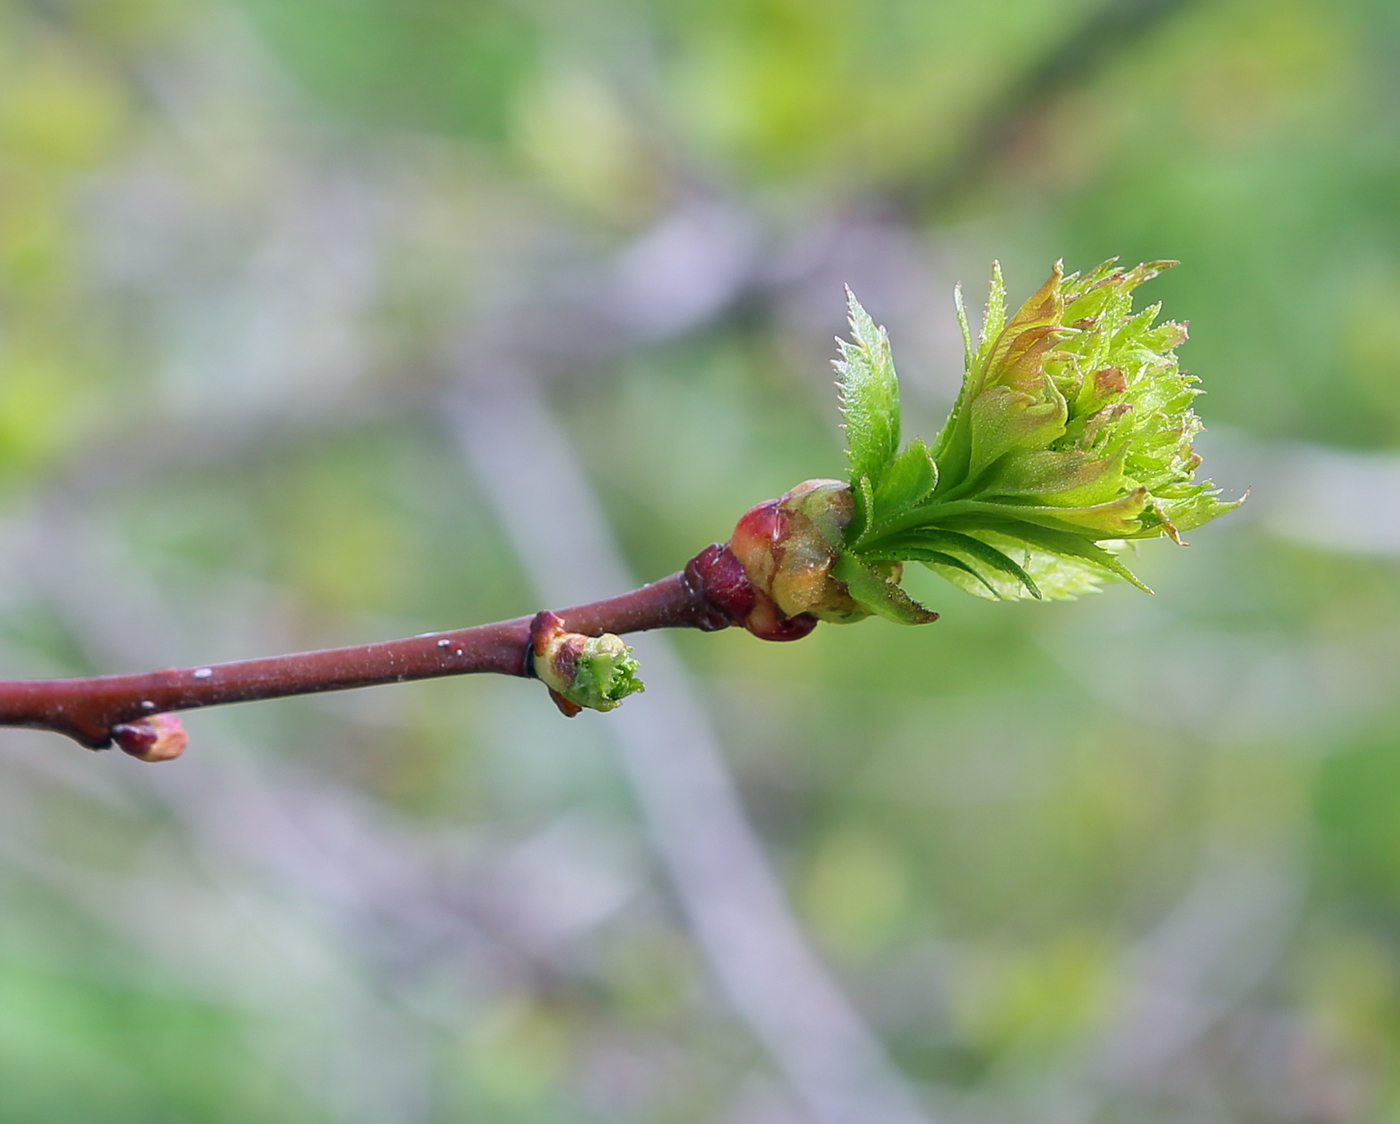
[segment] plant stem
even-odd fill
[[[116,726],[169,712],[223,704],[447,676],[486,672],[531,677],[531,615],[495,623],[377,643],[188,668],[174,668],[138,674],[45,680],[0,680],[0,725],[32,727],[61,732],[93,750],[109,746]],[[673,627],[689,627],[710,631],[728,626],[730,618],[707,597],[703,577],[693,561],[685,570],[616,597],[557,612],[567,630],[592,636]]]

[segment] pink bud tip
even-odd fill
[[[150,762],[173,760],[182,754],[188,743],[188,736],[177,715],[165,713],[117,725],[111,731],[113,740],[125,753],[140,760]]]

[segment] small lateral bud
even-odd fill
[[[113,741],[127,754],[142,761],[153,762],[173,760],[182,754],[188,743],[188,735],[177,716],[169,713],[163,713],[117,725],[111,731]]]
[[[591,637],[567,631],[557,614],[544,610],[535,617],[531,626],[531,655],[534,674],[549,688],[552,698],[565,717],[573,717],[586,708],[605,712],[616,708],[626,696],[644,691],[644,685],[636,676],[638,665],[627,645],[614,634]]]

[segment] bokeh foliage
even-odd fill
[[[933,433],[962,373],[951,285],[977,292],[995,256],[1020,302],[1050,262],[1182,260],[1150,293],[1192,330],[1180,358],[1203,381],[1206,467],[1231,497],[1252,483],[1254,508],[1132,561],[1156,598],[1120,586],[1072,604],[985,604],[911,575],[911,592],[945,615],[926,630],[872,621],[779,646],[731,633],[679,638],[796,908],[861,1009],[944,1119],[1046,1120],[1053,1107],[1099,1120],[1385,1121],[1400,1111],[1400,592],[1393,549],[1363,556],[1308,534],[1304,451],[1323,444],[1353,456],[1357,495],[1400,429],[1400,16],[1386,0],[1212,0],[1158,5],[1135,34],[1094,38],[1104,15],[1090,2],[740,0],[509,4],[480,0],[0,0],[0,666],[8,676],[113,671],[371,639],[519,614],[538,608],[443,419],[466,333],[522,294],[570,292],[571,278],[701,197],[730,223],[670,261],[683,272],[730,236],[751,282],[734,305],[610,350],[565,316],[542,362],[548,392],[638,576],[668,573],[754,502],[844,467],[827,362],[847,280],[893,338],[910,432]],[[196,715],[188,759],[155,778],[28,733],[0,737],[0,1121],[780,1120],[770,1067],[711,986],[597,724],[564,725],[532,684],[471,680]],[[398,927],[424,881],[467,899],[479,923],[412,944]],[[1129,1015],[1163,992],[1199,1021],[1160,1058],[1163,1020]],[[1355,514],[1374,530],[1400,525],[1394,495]]]

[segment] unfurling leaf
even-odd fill
[[[883,587],[869,583],[869,566],[917,560],[971,593],[999,598],[1075,596],[1119,577],[1146,589],[1116,555],[1125,540],[1166,536],[1173,539],[1239,505],[1221,500],[1210,482],[1193,479],[1200,460],[1190,443],[1202,426],[1191,408],[1197,380],[1180,372],[1174,349],[1186,339],[1185,325],[1157,320],[1159,305],[1134,313],[1131,291],[1175,263],[1157,261],[1119,270],[1114,259],[1087,273],[1066,275],[1058,262],[1042,287],[1008,318],[1000,266],[994,266],[992,285],[975,347],[959,289],[955,296],[966,356],[965,381],[948,421],[930,449],[917,440],[899,452],[898,389],[885,335],[850,297],[853,343],[842,344],[841,386],[850,436],[854,509],[843,552],[867,563],[865,571],[850,571],[873,604],[852,589],[852,597],[874,613],[873,601],[890,604]],[[888,415],[883,423],[871,415],[883,403]]]
[[[911,599],[898,585],[898,567],[888,574],[882,573],[848,551],[837,560],[832,571],[833,577],[845,584],[851,598],[865,611],[899,623],[910,624],[928,623],[937,619],[939,614],[928,610]]]
[[[873,485],[878,485],[897,451],[900,438],[900,411],[897,381],[886,333],[874,323],[847,289],[851,341],[838,340],[840,358],[835,363],[853,478],[868,474]]]
[[[929,496],[937,482],[937,468],[930,451],[923,441],[916,439],[890,462],[888,469],[874,490],[874,504],[883,509],[910,508]]]
[[[1097,590],[1103,581],[1124,579],[1151,593],[1116,554],[1130,540],[1163,536],[1173,538],[1238,506],[1193,476],[1200,461],[1190,443],[1202,426],[1191,408],[1197,380],[1180,372],[1174,349],[1187,338],[1184,325],[1157,319],[1158,305],[1134,313],[1131,291],[1175,263],[1155,262],[1119,270],[1114,259],[1085,274],[1064,274],[1061,264],[1024,304],[1008,317],[1001,269],[997,264],[975,347],[959,289],[955,295],[966,360],[964,383],[946,424],[931,447],[917,438],[901,450],[899,390],[887,337],[848,291],[851,341],[839,341],[838,380],[850,458],[849,482],[813,480],[749,510],[717,557],[730,620],[769,640],[804,636],[819,620],[849,622],[875,614],[900,623],[925,623],[937,617],[900,588],[903,563],[918,562],[968,592],[993,599],[1071,598]]]
[[[555,702],[566,716],[573,717],[583,709],[608,711],[616,708],[625,697],[644,691],[644,685],[637,676],[638,666],[631,649],[617,635],[588,636],[567,631],[557,614],[546,611],[538,614],[531,623],[531,652],[533,673],[548,687]]]

